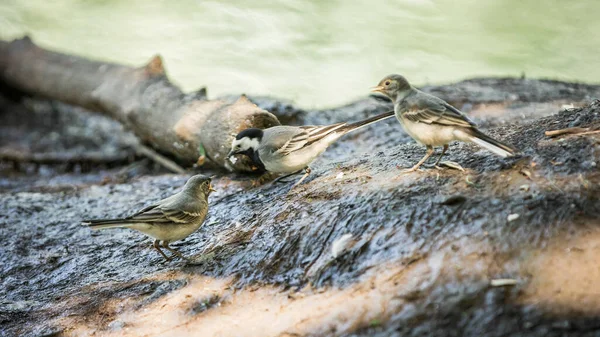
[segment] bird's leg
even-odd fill
[[[445,153],[448,149],[448,144],[445,144],[443,147],[442,153],[440,155],[434,165],[434,167],[438,167],[438,165],[440,162]]]
[[[305,174],[301,177],[299,181],[295,183],[292,187],[293,188],[300,184],[312,171],[308,166],[304,169],[305,173]]]
[[[412,167],[413,168],[403,170],[402,173],[408,173],[413,172],[419,169],[420,166],[434,153],[434,149],[432,146],[428,145],[427,146],[427,152],[425,156],[416,164]]]
[[[297,174],[303,171],[301,170],[299,170],[292,173],[282,176],[279,177],[272,181],[272,184],[282,182],[282,183],[289,182],[282,179],[284,179]]]
[[[180,252],[175,249],[171,248],[168,241],[163,241],[162,243],[162,247],[163,247],[169,251],[173,254],[183,259],[186,259]]]
[[[167,261],[171,261],[171,258],[170,258],[160,249],[159,240],[157,240],[159,239],[155,240],[153,244],[153,248],[155,248]]]

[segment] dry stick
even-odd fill
[[[600,133],[600,130],[594,130],[596,131],[592,131],[575,134],[578,135],[586,135],[591,134]]]
[[[138,154],[146,157],[157,163],[170,171],[175,173],[182,174],[187,171],[173,161],[155,151],[148,147],[141,144],[135,144],[137,145],[132,145],[135,150]]]
[[[595,124],[588,127],[583,128],[581,127],[574,127],[556,130],[548,131],[545,132],[545,135],[549,137],[554,137],[566,134],[581,135],[586,135],[591,134],[600,133],[600,125]]]
[[[591,128],[571,127],[573,128],[568,128],[549,131],[545,131],[545,135],[549,137],[554,137],[559,136],[565,134],[578,134],[589,131],[590,129]]]

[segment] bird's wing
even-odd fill
[[[180,198],[169,198],[162,201],[157,204],[149,206],[128,218],[126,219],[130,222],[159,223],[188,223],[193,221],[202,216],[206,216],[207,204],[204,203],[188,196],[180,195]]]
[[[136,213],[130,216],[130,218],[131,218],[135,217],[139,215],[150,211],[158,206],[158,204],[155,204],[148,206],[142,209]]]
[[[283,155],[287,155],[292,152],[300,149],[305,146],[309,137],[308,133],[304,130],[300,130],[292,136],[287,138],[288,139],[273,152]]]
[[[453,126],[472,127],[477,125],[460,111],[444,101],[428,94],[419,92],[418,94],[408,98],[403,101],[400,106],[400,111],[403,117],[410,121],[431,124],[437,124],[449,126]]]
[[[277,152],[283,155],[287,155],[304,147],[327,137],[331,135],[347,124],[348,123],[339,123],[325,126],[305,126],[297,127],[300,131],[287,141],[283,145]]]

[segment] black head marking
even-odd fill
[[[247,137],[251,139],[256,139],[261,140],[263,136],[263,130],[256,128],[250,128],[244,130],[237,134],[236,139],[237,140],[239,140],[245,137]]]

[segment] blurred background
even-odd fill
[[[368,94],[368,90],[389,73],[401,73],[417,85],[451,82],[477,76],[522,76],[594,83],[600,83],[600,0],[571,1],[549,0],[543,2],[515,0],[402,0],[381,2],[332,0],[226,1],[181,0],[175,1],[117,0],[1,0],[0,5],[0,38],[7,40],[29,34],[41,46],[100,60],[139,66],[158,53],[163,56],[171,80],[189,91],[208,85],[209,97],[243,93],[291,99],[304,108],[323,108],[341,105]]]

